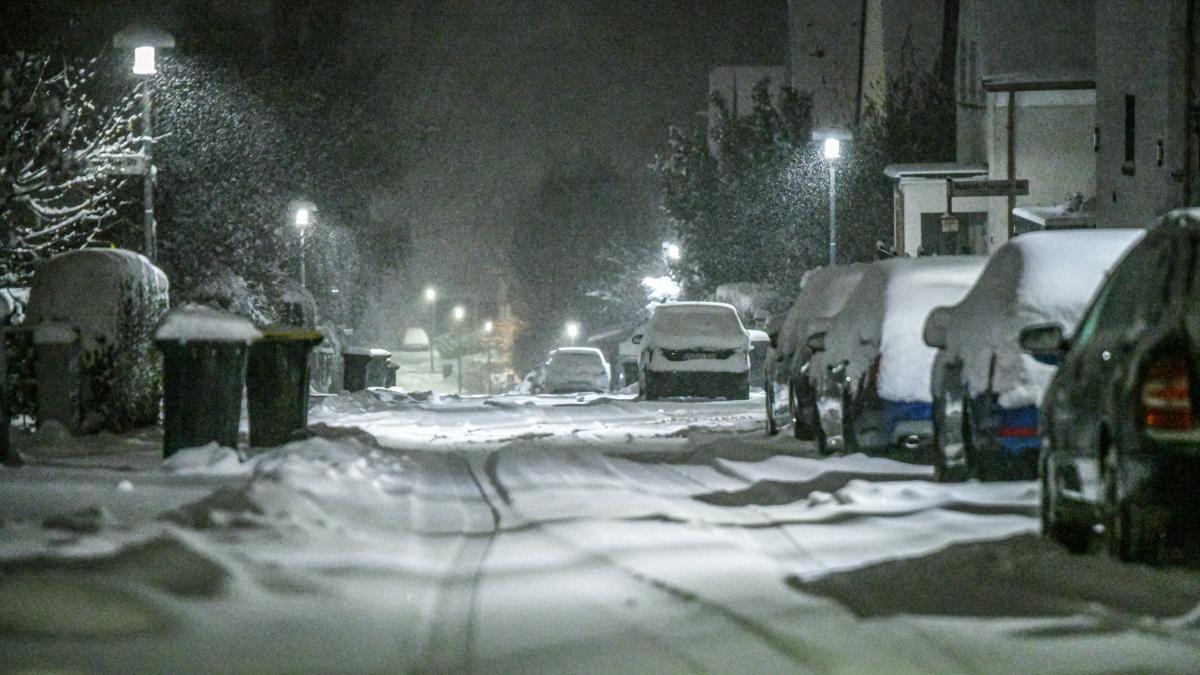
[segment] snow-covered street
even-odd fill
[[[635,401],[624,397],[504,397],[420,401],[378,390],[324,399],[309,420],[318,437],[240,461],[229,449],[187,450],[162,464],[156,437],[108,437],[89,446],[87,456],[52,456],[24,438],[30,466],[0,470],[0,645],[6,671],[104,671],[505,672],[1193,672],[1200,661],[1200,573],[1122,564],[1101,556],[1074,556],[1039,538],[1035,483],[935,485],[929,468],[859,455],[819,459],[809,443],[762,435],[762,402]]]

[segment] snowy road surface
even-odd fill
[[[17,671],[302,672],[599,672],[1028,673],[1195,672],[1200,668],[1200,572],[1118,564],[1100,556],[1074,556],[1036,537],[1037,487],[1032,483],[936,485],[927,467],[859,456],[817,458],[810,444],[760,434],[762,402],[641,402],[618,398],[518,397],[420,402],[382,392],[326,399],[312,413],[317,438],[239,461],[232,451],[213,448],[186,451],[163,466],[153,434],[71,443],[42,438],[20,439],[32,463],[0,471],[0,669]]]

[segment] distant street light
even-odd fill
[[[829,265],[834,266],[837,262],[836,182],[836,165],[841,156],[841,142],[843,137],[849,137],[845,134],[836,132],[813,132],[814,139],[823,139],[823,157],[829,164],[829,220]]]
[[[430,328],[428,336],[429,348],[430,372],[435,373],[434,345],[436,333],[437,315],[436,309],[437,299],[437,290],[432,286],[427,286],[424,291],[424,298],[426,303],[430,305]]]
[[[483,330],[485,334],[491,335],[494,330],[494,324],[490,319],[483,324]]]
[[[453,308],[452,313],[453,319],[460,322],[465,319],[466,313],[465,309],[462,305],[457,305]]]
[[[678,262],[681,258],[681,250],[678,244],[671,242],[663,242],[663,249],[664,255],[668,262]]]
[[[113,36],[113,47],[119,49],[132,49],[134,54],[133,74],[147,78],[142,82],[142,142],[141,159],[144,164],[143,208],[144,214],[144,254],[154,263],[157,258],[157,240],[153,188],[156,175],[156,169],[153,162],[153,147],[151,89],[149,77],[156,74],[155,54],[157,49],[175,47],[175,39],[170,33],[149,25],[131,24]]]
[[[565,332],[572,345],[574,345],[580,333],[580,327],[578,323],[574,321],[568,321],[565,326]]]

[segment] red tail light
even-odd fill
[[[1169,355],[1155,358],[1147,367],[1142,383],[1140,397],[1143,421],[1146,428],[1160,430],[1189,430],[1194,427],[1189,368],[1187,359],[1181,355]]]

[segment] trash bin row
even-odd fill
[[[156,345],[164,355],[163,392],[164,457],[182,449],[214,442],[227,447],[237,447],[243,386],[247,392],[250,445],[256,447],[274,447],[303,437],[307,426],[309,387],[309,351],[323,340],[321,334],[310,328],[276,325],[258,329],[245,319],[232,314],[197,306],[186,306],[170,311],[155,335]],[[390,386],[395,384],[395,370],[388,361],[390,353],[381,349],[355,350],[345,352],[345,388],[353,392],[372,386]]]

